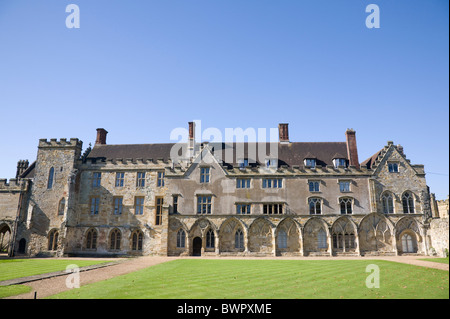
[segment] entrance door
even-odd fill
[[[195,237],[193,240],[193,256],[201,256],[202,240],[200,237]]]
[[[409,234],[405,234],[402,239],[402,248],[403,252],[408,253],[413,253],[415,252],[413,238]]]
[[[23,237],[19,242],[19,247],[18,252],[21,253],[25,253],[26,245],[26,241]]]

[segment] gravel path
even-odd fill
[[[385,257],[381,256],[367,257],[167,257],[145,256],[143,257],[121,260],[116,264],[101,268],[80,272],[80,286],[115,277],[165,262],[178,259],[186,259],[190,258],[201,259],[241,259],[260,260],[265,259],[288,260],[385,260],[444,270],[449,271],[449,265],[435,262],[419,260],[425,258],[431,258],[424,256],[393,256]],[[66,279],[68,275],[64,275],[31,282],[24,284],[33,288],[30,293],[10,297],[6,299],[33,299],[36,291],[38,299],[43,298],[68,290],[66,286]],[[119,261],[116,259],[111,259],[111,261]]]

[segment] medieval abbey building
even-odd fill
[[[19,161],[16,178],[0,181],[0,249],[12,256],[133,256],[137,255],[206,256],[240,255],[245,256],[304,256],[434,254],[443,255],[448,246],[448,218],[440,218],[436,203],[426,184],[424,166],[410,163],[401,146],[390,142],[364,161],[359,162],[355,131],[348,129],[342,142],[293,142],[289,140],[288,124],[279,124],[279,140],[275,143],[208,143],[195,140],[195,123],[189,122],[189,141],[184,144],[142,144],[108,145],[106,129],[97,129],[96,145],[83,152],[81,140],[75,139],[39,139],[37,158],[31,165],[26,161]],[[181,155],[175,161],[173,154]]]

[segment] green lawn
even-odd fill
[[[30,292],[31,291],[31,287],[24,285],[13,285],[9,286],[1,286],[0,289],[0,299],[6,297],[18,295]]]
[[[0,281],[47,273],[65,270],[68,265],[75,264],[80,267],[108,262],[103,260],[84,260],[54,259],[48,258],[50,259],[0,259]]]
[[[435,262],[449,264],[449,257],[445,257],[447,258],[433,258],[419,259],[422,260]]]
[[[66,270],[67,265],[72,265],[74,264],[80,267],[103,263],[109,261],[97,260],[69,260],[47,259],[0,259],[0,281],[48,273]],[[29,292],[31,288],[24,285],[15,285],[13,286],[0,286],[0,298],[16,295]]]
[[[231,298],[251,298],[270,299],[283,298],[287,299],[304,298],[316,299],[321,298],[387,298],[449,298],[449,272],[445,271],[385,261],[373,260],[355,261],[333,260],[328,261],[320,260],[303,261],[287,260],[217,260],[185,259],[171,261],[108,280],[84,286],[53,296],[53,298],[113,299],[134,298],[188,299],[193,298],[205,299],[210,298],[218,299]],[[365,270],[368,264],[376,264],[380,270],[380,288],[366,288],[366,277],[371,274]]]

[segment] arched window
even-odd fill
[[[344,240],[345,248],[348,249],[355,248],[355,235],[353,233],[347,234],[349,233],[345,233],[344,236]]]
[[[319,198],[309,198],[308,201],[309,207],[309,211],[311,215],[314,215],[321,214],[321,199]]]
[[[54,167],[51,167],[49,171],[48,182],[47,187],[48,189],[52,189],[54,180],[54,176],[55,170],[54,172]]]
[[[142,251],[143,247],[143,235],[142,231],[138,230],[137,230],[132,233],[132,245],[131,249],[134,251]]]
[[[412,193],[408,192],[406,192],[402,195],[403,213],[408,214],[406,213],[413,214],[414,212],[414,201]]]
[[[119,230],[117,229],[113,229],[115,230],[111,231],[110,238],[110,249],[113,250],[120,250],[121,234]]]
[[[317,236],[318,246],[319,249],[326,249],[328,247],[327,242],[327,236],[325,231],[324,231],[322,227],[319,231]]]
[[[393,197],[391,193],[384,193],[382,196],[383,213],[387,214],[391,214],[394,213],[394,204]]]
[[[244,243],[243,232],[239,229],[238,229],[235,234],[235,248],[239,249],[243,249],[244,247]]]
[[[284,229],[281,229],[278,233],[278,248],[283,249],[287,248],[287,235]]]
[[[206,237],[206,248],[214,248],[215,246],[215,238],[214,231],[211,229],[207,232]]]
[[[186,239],[185,231],[182,229],[180,229],[177,233],[177,248],[185,248],[185,237]]]
[[[58,243],[58,239],[59,233],[55,228],[54,230],[50,231],[48,238],[48,250],[53,251],[57,250]]]
[[[0,252],[7,252],[9,248],[9,244],[11,237],[11,232],[9,226],[5,225],[2,228],[0,225]]]
[[[352,198],[351,198],[345,197],[347,198],[341,198],[339,199],[340,209],[341,214],[352,214]]]
[[[58,215],[62,215],[60,216],[64,215],[65,205],[65,198],[62,198],[59,203],[58,208]]]
[[[97,232],[95,229],[91,229],[87,232],[86,241],[86,249],[96,249],[97,247]]]

